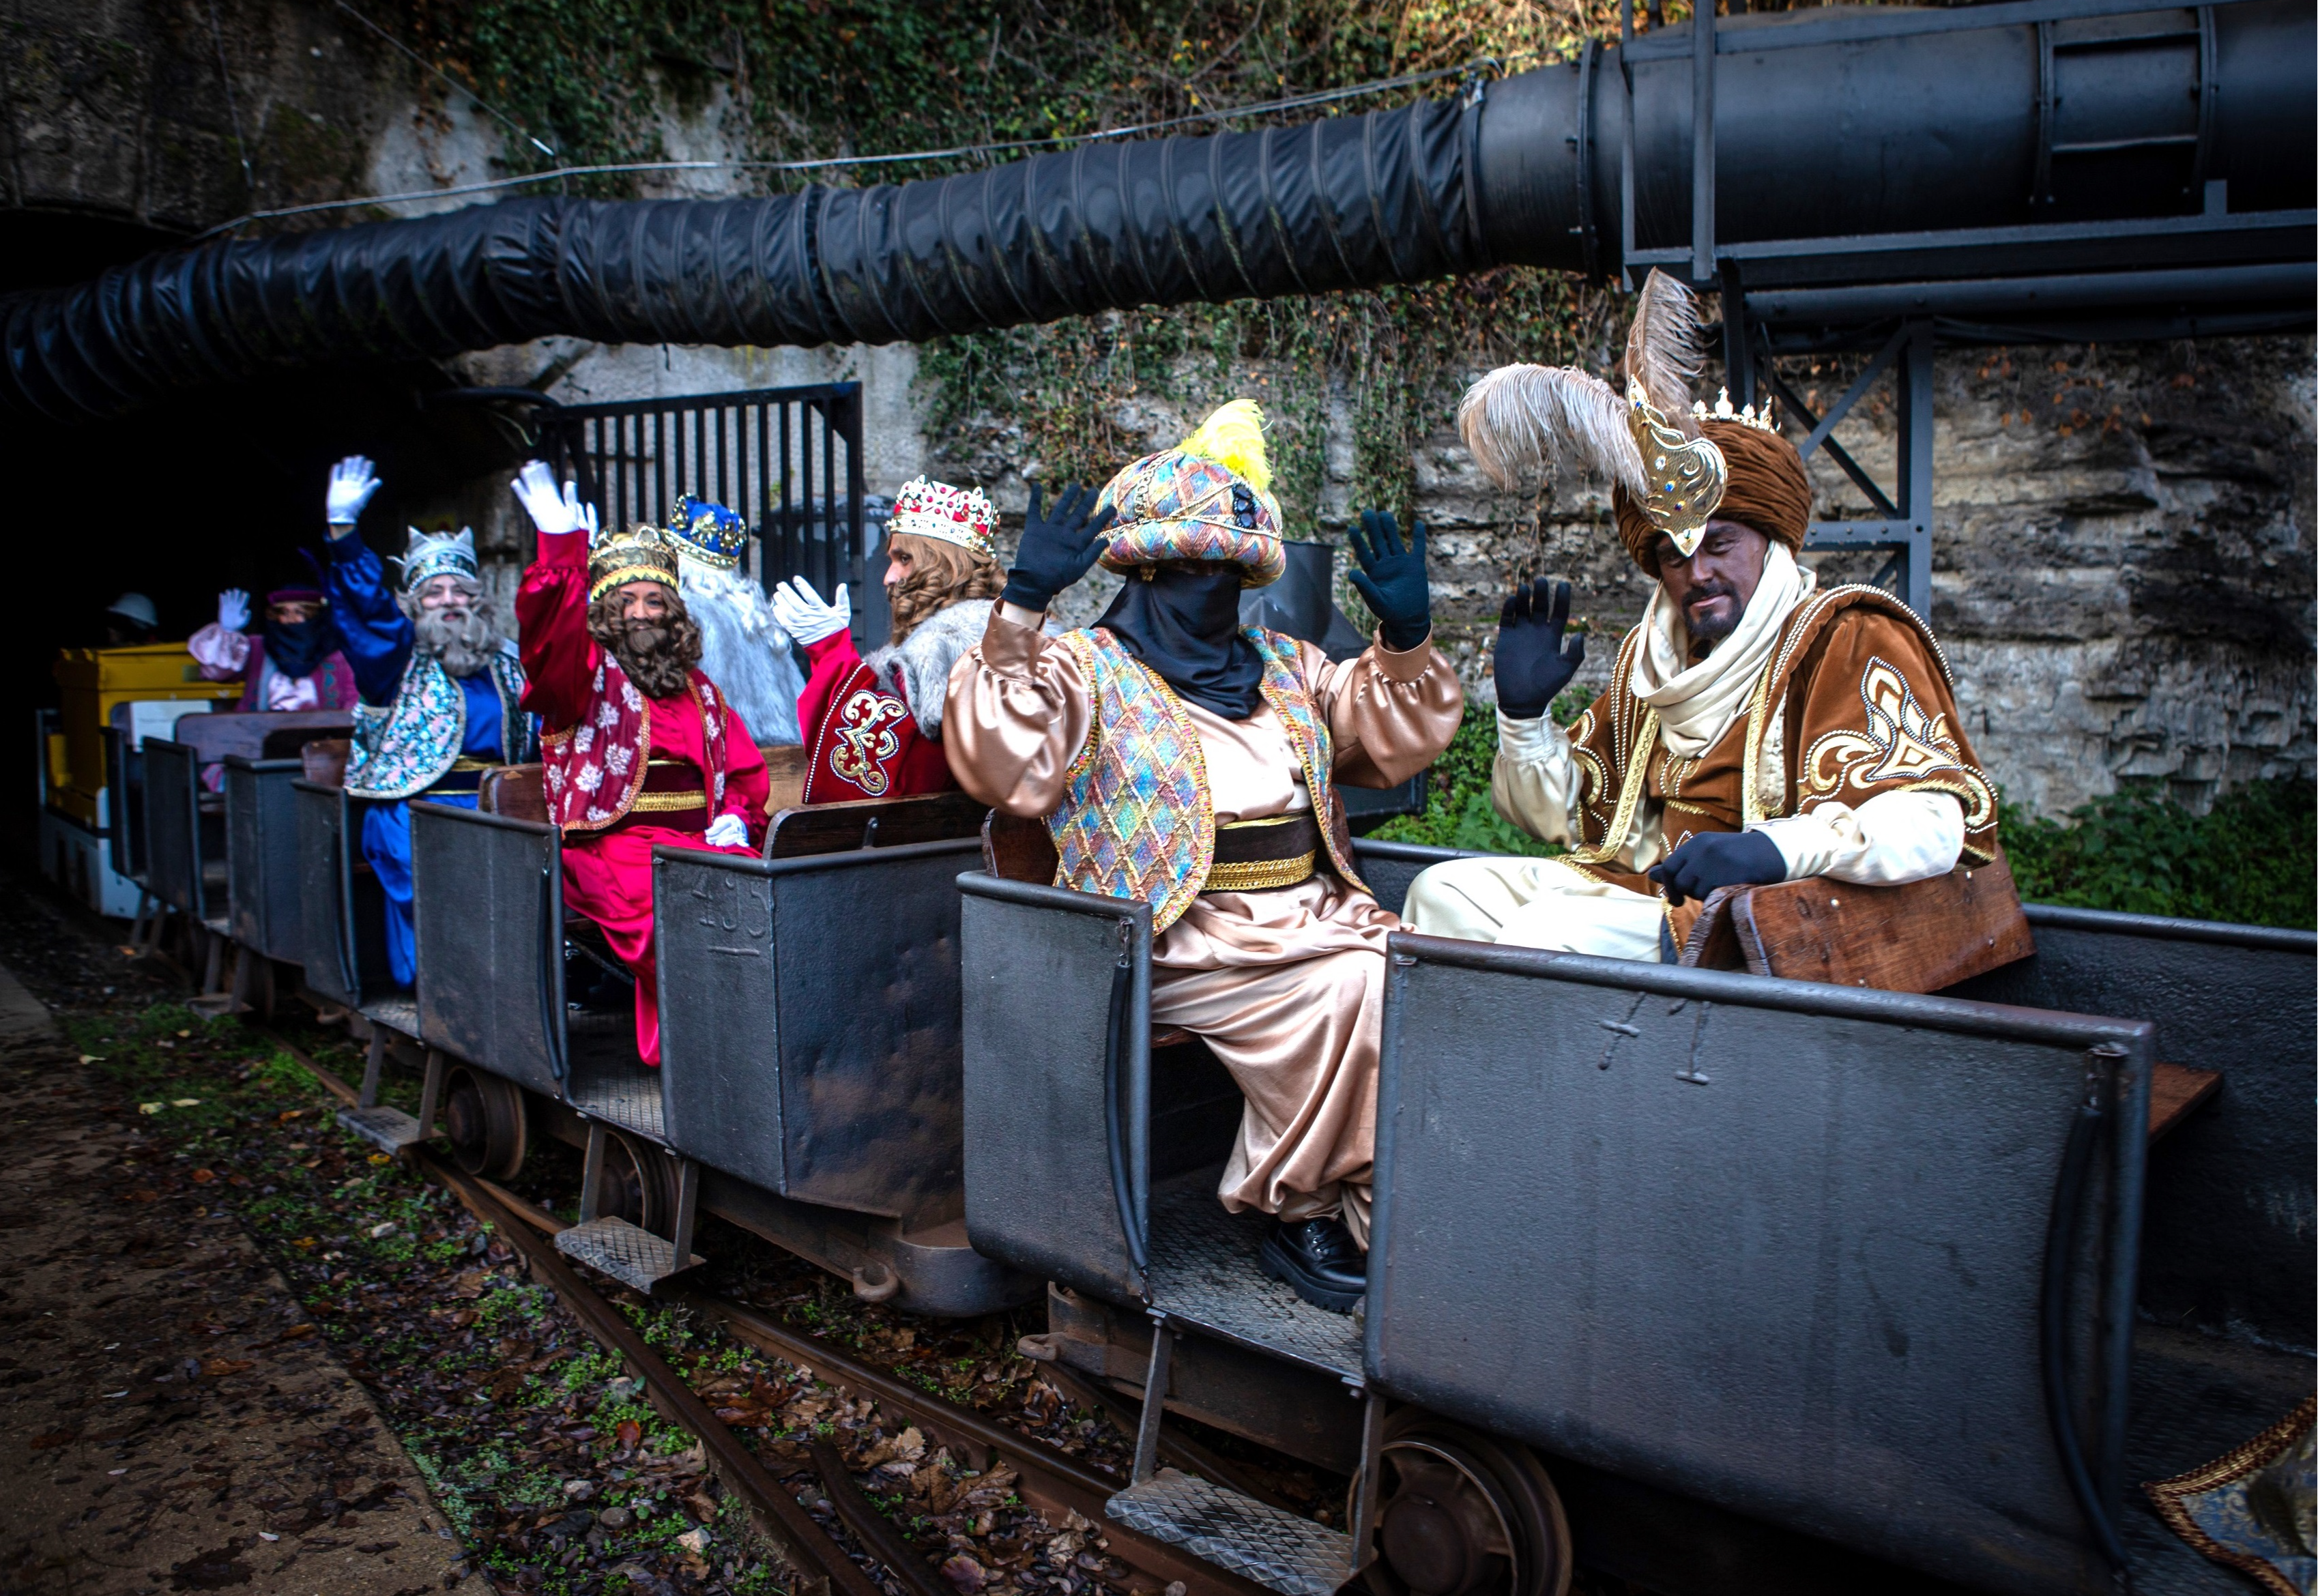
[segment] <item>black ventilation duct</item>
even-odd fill
[[[1829,292],[1943,282],[1943,315],[1971,314],[1970,282],[2002,277],[2017,307],[2023,277],[2107,277],[2111,316],[2259,300],[2278,326],[2310,319],[2318,31],[2309,0],[2244,0],[2177,10],[2129,9],[2143,0],[2031,0],[1956,9],[1836,8],[1723,19],[1694,51],[1689,25],[1668,28],[1451,100],[1253,133],[1099,143],[948,179],[736,202],[514,200],[417,220],[198,247],[151,256],[84,284],[0,300],[9,406],[63,420],[116,415],[164,390],[319,362],[431,357],[559,334],[605,341],[772,345],[912,340],[1120,308],[1309,293],[1420,280],[1514,262],[1604,273],[1656,264],[1783,294],[1794,318],[1828,315]],[[1712,203],[1694,204],[1693,161],[1705,148]]]

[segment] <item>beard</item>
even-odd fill
[[[416,652],[436,659],[454,677],[469,677],[484,670],[499,648],[493,611],[486,601],[472,601],[467,607],[419,608],[413,618]]]
[[[656,699],[672,698],[687,690],[689,670],[698,665],[704,652],[700,629],[678,598],[661,620],[624,619],[618,614],[616,591],[591,605],[588,618],[588,632],[615,659],[646,696]]]
[[[1745,604],[1733,583],[1714,579],[1696,586],[1686,596],[1683,606],[1684,622],[1692,645],[1711,647],[1731,635],[1744,618]],[[1701,618],[1693,606],[1718,596],[1731,600],[1730,609],[1725,614]]]

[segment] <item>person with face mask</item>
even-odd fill
[[[1011,815],[1045,820],[1060,860],[1055,884],[1153,906],[1151,1023],[1198,1035],[1233,1074],[1245,1098],[1241,1125],[1218,1193],[1226,1209],[1271,1214],[1262,1266],[1314,1304],[1348,1313],[1364,1293],[1386,937],[1399,925],[1361,883],[1338,785],[1389,787],[1428,766],[1457,730],[1464,697],[1453,668],[1433,646],[1422,525],[1404,545],[1393,518],[1370,512],[1352,543],[1362,570],[1352,578],[1380,623],[1370,648],[1337,663],[1314,646],[1239,621],[1241,590],[1278,579],[1287,559],[1256,408],[1244,399],[1223,407],[1182,444],[1119,471],[1085,516],[1083,489],[1066,491],[1050,517],[1034,492],[1017,559],[980,641],[949,675],[945,742],[952,769],[968,793]],[[1095,626],[1047,638],[1040,624],[1052,598],[1099,561],[1128,580]]]
[[[269,592],[265,625],[256,634],[249,633],[250,610],[248,594],[235,588],[220,594],[217,619],[194,633],[187,647],[204,679],[244,682],[244,692],[237,707],[243,712],[291,712],[351,708],[358,698],[353,670],[341,650],[335,623],[319,587],[297,586]]]
[[[1798,452],[1763,415],[1692,404],[1687,385],[1700,368],[1695,304],[1686,288],[1653,271],[1642,291],[1626,353],[1627,397],[1583,372],[1523,364],[1498,369],[1478,382],[1460,406],[1460,429],[1478,465],[1501,485],[1550,462],[1608,475],[1619,534],[1629,554],[1657,583],[1641,622],[1622,642],[1606,688],[1566,733],[1546,712],[1584,660],[1584,636],[1568,637],[1568,584],[1518,587],[1502,612],[1496,657],[1499,736],[1492,798],[1506,820],[1570,851],[1556,858],[1458,860],[1429,868],[1412,883],[1403,911],[1412,931],[1632,959],[1676,961],[1710,892],[1817,876],[1864,884],[1903,885],[1996,856],[1997,799],[1964,735],[1944,657],[1924,620],[1880,587],[1822,587],[1795,559],[1808,530],[1812,493]]]
[[[363,813],[362,845],[386,896],[388,956],[394,980],[408,986],[416,977],[408,801],[414,798],[472,809],[483,770],[530,758],[532,744],[520,701],[525,684],[513,644],[499,635],[495,608],[481,583],[472,533],[428,533],[411,527],[397,585],[389,587],[382,561],[355,532],[359,515],[381,485],[371,461],[356,454],[333,467],[326,498],[329,534],[323,576],[333,620],[358,691],[352,749],[344,780],[349,796],[372,801]]]
[[[597,514],[567,481],[559,496],[550,469],[534,461],[520,473],[514,489],[538,529],[538,556],[525,574],[516,602],[528,682],[524,704],[540,717],[549,819],[561,829],[566,906],[594,923],[635,979],[634,1027],[639,1056],[650,1065],[660,1063],[651,858],[656,845],[750,854],[762,838],[770,780],[762,755],[738,713],[700,667],[704,637],[680,595],[678,542],[662,529],[642,524],[590,542]]]

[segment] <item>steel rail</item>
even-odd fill
[[[971,1410],[918,1389],[815,1336],[786,1327],[738,1303],[704,1292],[678,1289],[671,1299],[717,1319],[736,1340],[795,1364],[850,1398],[867,1396],[904,1416],[979,1473],[1002,1457],[1020,1475],[1019,1495],[1031,1507],[1058,1516],[1073,1512],[1092,1522],[1121,1562],[1163,1584],[1181,1583],[1192,1596],[1274,1596],[1265,1587],[1106,1518],[1105,1503],[1122,1487],[1044,1445]],[[671,1368],[645,1345],[614,1306],[571,1270],[550,1240],[570,1223],[490,1181],[458,1171],[422,1147],[405,1149],[414,1165],[450,1190],[479,1218],[493,1224],[607,1347],[626,1358],[649,1391],[686,1407],[683,1414],[655,1400],[666,1416],[695,1432],[720,1462],[728,1448],[772,1486],[774,1503],[759,1507],[759,1516],[788,1527],[782,1502],[863,1586],[859,1589],[834,1574],[827,1596],[882,1596],[839,1547]],[[275,1030],[253,1027],[306,1067],[327,1090],[350,1103],[359,1098],[355,1089]],[[895,1578],[915,1591],[918,1570],[895,1570]],[[795,1558],[802,1566],[822,1567],[809,1549]],[[598,1332],[598,1324],[624,1338],[617,1345]],[[832,1488],[829,1499],[843,1518],[845,1505]],[[737,1475],[727,1483],[756,1499]],[[868,1537],[854,1531],[874,1556],[880,1556]],[[788,1553],[788,1538],[777,1532],[774,1538]]]

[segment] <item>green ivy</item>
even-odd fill
[[[1378,839],[1511,856],[1553,856],[1568,850],[1535,838],[1497,814],[1491,795],[1491,777],[1497,746],[1495,707],[1469,703],[1458,731],[1428,772],[1427,807],[1421,815],[1394,817],[1370,834]],[[1565,726],[1574,722],[1595,695],[1593,688],[1578,686],[1559,696],[1550,709],[1557,722]]]
[[[2006,802],[2000,809],[1999,831],[2020,894],[2027,901],[2110,910],[2300,928],[2318,928],[2318,786],[2306,777],[2252,783],[2219,798],[2206,814],[2195,814],[2159,792],[2134,787],[2099,798],[2071,811],[2066,826]]]

